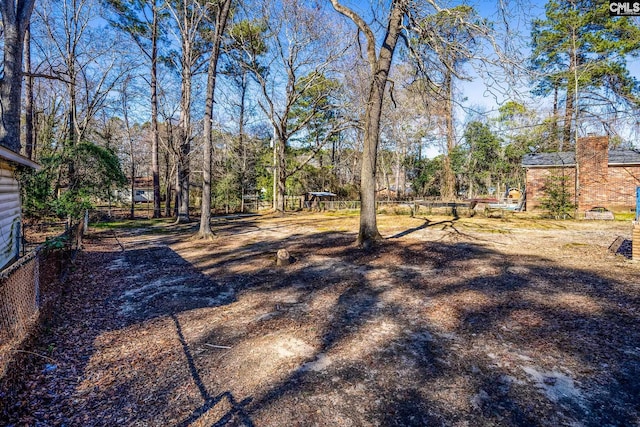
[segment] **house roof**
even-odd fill
[[[320,197],[333,197],[337,196],[336,194],[329,192],[321,191],[323,192],[309,192],[308,194],[313,196]]]
[[[19,165],[30,167],[38,171],[41,167],[40,165],[21,155],[0,145],[0,158]]]
[[[153,188],[153,178],[151,177],[135,177],[134,182],[134,187],[139,188]],[[129,178],[128,180],[128,184],[130,187],[131,183],[131,181]]]
[[[534,167],[548,167],[575,166],[575,152],[554,152],[552,153],[539,153],[527,154],[523,157],[522,166],[529,168]],[[640,150],[618,150],[609,150],[608,165],[640,165]]]
[[[609,150],[609,165],[629,165],[633,164],[636,165],[640,165],[640,150]]]
[[[575,152],[552,152],[550,153],[537,153],[527,154],[523,156],[522,165],[525,167],[548,167],[571,166],[575,166]]]

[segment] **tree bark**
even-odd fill
[[[572,121],[574,113],[574,99],[575,93],[570,84],[567,87],[565,105],[565,112],[563,128],[563,134],[561,144],[558,150],[562,150],[570,146],[571,137],[572,133]]]
[[[212,137],[212,121],[216,79],[217,65],[220,54],[220,48],[230,8],[231,0],[224,0],[216,14],[216,25],[213,43],[213,49],[209,60],[207,78],[207,85],[204,118],[204,130],[205,138],[203,150],[204,150],[203,173],[203,189],[200,226],[198,235],[203,238],[209,238],[214,236],[210,226],[211,216],[211,193],[212,159],[213,144]]]
[[[25,34],[24,49],[24,58],[25,68],[27,75],[25,79],[25,153],[26,157],[32,160],[33,158],[35,146],[34,129],[33,117],[34,119],[33,104],[34,97],[33,88],[33,78],[31,75],[31,60],[30,37],[30,23],[27,27]]]
[[[155,0],[154,0],[152,8],[153,15],[151,41],[151,74],[150,78],[151,102],[152,147],[152,159],[153,201],[154,205],[153,212],[153,218],[161,218],[161,203],[159,171],[159,138],[158,115],[157,81],[158,41],[158,7]]]
[[[276,173],[273,175],[277,178],[276,185],[276,193],[275,197],[276,201],[275,206],[275,210],[279,213],[283,214],[285,210],[286,181],[287,177],[285,151],[286,142],[282,138],[277,138],[273,141],[276,145],[275,149],[276,155]]]
[[[453,121],[453,108],[452,104],[453,94],[453,78],[451,71],[447,70],[444,83],[445,97],[445,122],[446,144],[446,153],[443,164],[444,183],[441,196],[445,200],[453,201],[455,197],[456,178],[451,163],[451,155],[455,147],[455,139]]]
[[[561,149],[565,149],[570,146],[573,126],[572,127],[572,122],[574,115],[575,105],[574,98],[576,94],[576,87],[569,82],[567,82],[565,105],[565,113],[563,131],[562,145]],[[569,70],[573,76],[575,74],[579,65],[578,54],[574,47],[569,53],[570,63]],[[577,122],[574,126],[578,126]]]
[[[190,222],[189,209],[189,187],[190,167],[191,137],[190,133],[191,127],[191,119],[190,121],[192,75],[190,67],[187,61],[183,61],[182,79],[181,88],[181,108],[178,133],[179,137],[178,157],[177,166],[177,199],[176,203],[177,213],[177,222]]]
[[[241,202],[241,213],[244,213],[245,207],[244,197],[246,192],[247,176],[247,148],[244,136],[245,109],[247,90],[247,71],[243,67],[242,71],[241,82],[241,90],[240,107],[238,121],[239,121],[238,132],[239,130],[238,140],[239,150],[241,154],[241,193],[242,197]]]
[[[376,58],[375,37],[372,31],[360,17],[350,9],[339,4],[337,0],[331,0],[332,4],[337,11],[352,20],[365,35],[367,39],[367,54],[372,73],[367,105],[365,113],[363,158],[361,168],[361,186],[360,190],[361,204],[359,232],[356,243],[361,246],[370,246],[373,242],[382,239],[377,227],[375,190],[377,153],[379,143],[380,123],[385,90],[388,79],[394,52],[399,36],[402,30],[402,22],[407,6],[407,0],[393,0],[386,32],[379,54]]]
[[[25,33],[29,23],[35,0],[5,0],[0,3],[0,12],[2,16],[2,25],[4,36],[3,55],[3,72],[0,78],[0,145],[19,154],[21,148],[20,133],[21,100],[22,90],[22,73]]]

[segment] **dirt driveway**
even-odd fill
[[[220,219],[213,225],[218,239],[210,242],[192,240],[194,226],[174,226],[164,223],[141,227],[91,230],[56,315],[39,340],[19,386],[3,390],[0,422],[11,425],[132,426],[476,426],[480,425],[611,426],[640,424],[640,265],[606,250],[618,235],[630,236],[631,224],[620,222],[561,222],[520,219],[463,219],[380,216],[380,227],[387,240],[369,252],[352,247],[357,216],[301,215]],[[282,247],[288,249],[296,261],[287,267],[275,267],[275,252]]]

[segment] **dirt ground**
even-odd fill
[[[35,345],[19,384],[1,387],[0,424],[44,426],[492,426],[496,425],[549,426],[640,426],[640,264],[607,249],[617,236],[631,237],[631,222],[568,222],[514,218],[472,218],[379,216],[384,242],[367,252],[353,246],[358,217],[326,214],[294,214],[279,218],[266,216],[220,218],[214,222],[215,241],[193,240],[196,225],[134,224],[124,228],[91,228],[56,314]],[[288,267],[275,267],[275,253],[285,247],[296,260]]]

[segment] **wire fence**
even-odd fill
[[[5,269],[0,272],[0,377],[4,376],[9,364],[25,339],[37,326],[44,313],[49,313],[61,292],[65,274],[72,258],[81,247],[83,234],[86,226],[83,221],[68,228],[63,234],[32,250]]]

